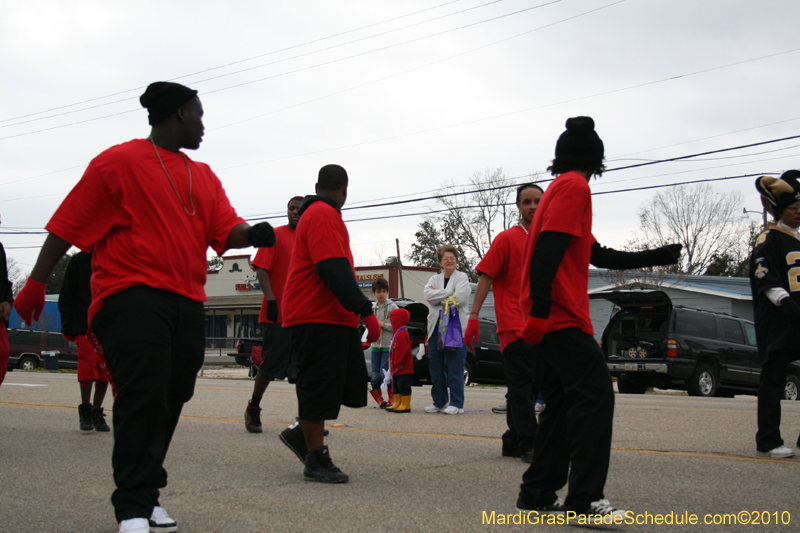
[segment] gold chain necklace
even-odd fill
[[[182,207],[188,216],[193,217],[197,213],[193,203],[192,192],[192,173],[187,159],[185,155],[179,152],[183,158],[187,168],[189,179],[189,195],[190,205],[192,209],[191,213],[187,209],[178,191],[161,158],[157,147],[152,138],[153,137],[148,137],[155,150],[155,152],[163,170],[168,178],[176,195],[177,196]]]

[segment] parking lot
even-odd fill
[[[429,387],[414,387],[411,415],[392,415],[371,406],[357,410],[343,409],[327,440],[335,463],[351,477],[348,485],[332,486],[302,481],[302,465],[278,440],[277,435],[294,417],[296,402],[292,386],[278,381],[269,387],[263,405],[264,434],[248,434],[243,427],[242,414],[253,385],[243,368],[227,371],[207,369],[198,381],[195,398],[186,406],[167,461],[171,481],[160,499],[184,533],[240,531],[393,531],[576,531],[571,526],[514,524],[516,494],[525,465],[515,459],[500,457],[500,437],[506,420],[489,410],[503,401],[504,387],[469,387],[466,392],[466,413],[456,416],[422,414],[422,408],[430,402]],[[631,510],[640,524],[621,525],[620,531],[797,531],[800,518],[798,509],[800,460],[779,461],[757,458],[754,447],[756,397],[696,398],[679,395],[618,395],[612,455],[606,497],[617,507]],[[12,371],[0,389],[0,531],[113,532],[117,530],[109,497],[113,487],[110,464],[112,436],[77,429],[78,386],[74,374]],[[783,402],[784,436],[792,444],[800,431],[800,402]],[[700,525],[653,525],[656,516],[671,516],[673,521],[695,514]],[[771,521],[766,525],[702,525],[702,521],[729,521]]]

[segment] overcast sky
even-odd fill
[[[799,135],[800,2],[796,0],[607,0],[238,1],[20,1],[0,0],[0,217],[0,240],[26,273],[32,266],[44,236],[5,232],[40,231],[93,157],[112,145],[148,135],[147,114],[137,100],[149,82],[172,79],[198,90],[205,109],[206,134],[201,149],[188,155],[214,168],[239,214],[251,220],[283,214],[289,197],[312,193],[318,169],[329,162],[343,165],[350,175],[348,207],[401,196],[426,196],[446,182],[465,183],[474,172],[499,167],[518,181],[547,167],[567,116],[591,115],[605,144],[608,169],[648,160],[665,159]],[[590,185],[595,193],[697,180],[779,172],[800,166],[800,140],[796,139],[696,159],[608,173]],[[421,216],[357,222],[360,218],[422,212],[435,207],[431,201],[398,207],[345,211],[357,263],[370,264],[393,253],[395,237],[406,254]],[[636,212],[657,190],[594,195],[594,234],[603,245],[622,247],[636,227]],[[751,177],[717,182],[715,188],[744,192],[747,209],[761,210]]]

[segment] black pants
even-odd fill
[[[547,408],[541,413],[534,443],[534,455],[532,463],[523,476],[520,495],[530,504],[549,504],[556,500],[556,492],[569,482],[568,495],[565,501],[565,509],[581,513],[587,510],[591,502],[601,500],[609,466],[614,406],[614,396],[611,377],[603,355],[596,341],[578,328],[567,328],[546,334],[541,343],[535,346],[541,391],[547,403]]]
[[[108,297],[91,324],[101,345],[118,389],[113,408],[114,445],[112,463],[116,489],[111,498],[118,521],[134,518],[149,518],[154,506],[158,505],[159,489],[167,486],[167,474],[163,464],[184,403],[192,397],[197,373],[203,364],[205,335],[204,326],[205,315],[202,303],[172,293],[143,286],[137,286]]]
[[[757,412],[758,430],[756,436],[757,452],[767,452],[784,444],[780,431],[781,411],[781,400],[785,391],[787,368],[791,362],[800,358],[800,351],[778,351],[769,353],[767,360],[762,366],[758,392],[758,403]],[[800,436],[797,441],[800,443]]]
[[[502,435],[503,449],[509,451],[517,451],[525,453],[533,449],[534,439],[537,429],[537,421],[535,413],[535,404],[539,391],[536,379],[534,349],[521,338],[506,346],[502,353],[503,365],[507,380],[507,420],[508,430]]]
[[[412,388],[413,374],[400,374],[393,376],[393,387],[394,393],[405,396],[412,396]]]

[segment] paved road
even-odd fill
[[[241,416],[253,384],[249,380],[201,378],[178,428],[166,465],[171,479],[160,500],[178,522],[182,533],[288,531],[363,532],[492,531],[577,531],[563,526],[500,525],[500,515],[512,514],[524,464],[501,456],[499,436],[504,428],[504,418],[489,411],[503,400],[504,388],[468,388],[465,415],[453,416],[423,414],[422,408],[429,403],[429,387],[414,388],[411,415],[393,415],[372,407],[343,411],[328,440],[335,463],[352,478],[348,485],[332,486],[302,481],[302,465],[276,438],[293,416],[297,405],[291,385],[273,382],[263,403],[264,434],[256,435],[245,432]],[[666,395],[618,395],[611,466],[606,495],[615,506],[643,514],[705,515],[715,513],[768,512],[771,525],[727,526],[626,525],[618,529],[629,531],[800,531],[800,460],[776,461],[755,458],[754,446],[756,398],[704,399]],[[116,531],[109,495],[113,489],[110,465],[112,435],[78,430],[76,402],[79,393],[74,374],[10,372],[0,390],[0,533],[41,531],[111,533]],[[800,402],[783,402],[785,436],[795,440],[800,430]],[[775,519],[790,517],[791,524],[775,526]],[[484,523],[494,510],[495,524]]]

